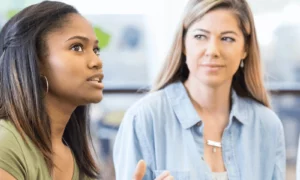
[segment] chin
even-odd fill
[[[102,98],[103,100],[103,96],[101,93],[101,96],[95,97],[92,99],[90,103],[97,103],[101,102]]]
[[[220,80],[221,79],[210,78],[206,78],[208,79],[203,79],[201,80],[203,85],[204,83],[206,86],[213,87],[218,87],[220,86],[225,82]]]
[[[102,93],[98,93],[96,94],[89,94],[89,96],[84,98],[85,100],[85,104],[96,103],[102,102],[101,101],[103,98],[103,94]]]

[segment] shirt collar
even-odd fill
[[[168,100],[174,111],[179,121],[184,129],[187,129],[193,126],[199,122],[202,122],[192,103],[184,86],[182,82],[178,81],[169,85],[164,89],[166,93]],[[248,106],[247,108],[248,103],[242,98],[238,96],[234,90],[233,89],[231,94],[232,102],[232,106],[230,114],[229,124],[233,123],[232,122],[232,119],[236,119],[238,121],[243,124],[247,124],[248,122]]]

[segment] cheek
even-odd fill
[[[227,63],[230,68],[230,69],[237,70],[239,68],[241,61],[243,57],[242,58],[243,52],[241,51],[229,51],[231,52],[224,53],[224,58],[227,62]]]
[[[196,59],[191,57],[187,57],[186,62],[188,68],[190,73],[193,74],[197,71],[197,60]]]
[[[232,63],[228,64],[227,68],[227,72],[228,76],[233,77],[235,73],[236,73],[238,69],[240,64],[239,65],[239,61],[233,61],[235,62],[230,62]]]
[[[202,43],[198,42],[195,40],[188,40],[185,45],[186,49],[186,54],[187,56],[192,58],[198,56],[203,53],[204,49],[203,47],[206,46]]]
[[[82,70],[83,65],[81,64],[76,63],[76,59],[73,57],[69,55],[65,54],[58,54],[57,52],[56,56],[49,57],[49,76],[50,84],[58,88],[62,86],[70,88],[74,87],[78,82],[81,78],[78,77],[78,75],[83,73]]]
[[[201,62],[201,60],[203,56],[203,51],[199,48],[193,48],[189,50],[186,55],[186,63],[191,74],[192,73],[193,73],[197,71],[199,67],[199,65]]]
[[[228,61],[225,73],[224,75],[229,78],[232,78],[234,76],[238,69],[240,65],[240,59],[239,59],[235,57],[229,60]]]

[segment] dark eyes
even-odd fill
[[[94,53],[99,56],[100,54],[100,49],[101,48],[97,47],[93,49]]]
[[[82,52],[83,50],[83,46],[80,44],[76,44],[72,46],[71,49],[72,50],[78,52]]]
[[[71,50],[72,50],[76,52],[83,52],[84,50],[84,48],[82,44],[75,44],[71,46]],[[93,49],[94,53],[98,56],[100,55],[100,49],[101,48],[97,47]]]

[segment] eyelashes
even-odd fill
[[[84,45],[80,43],[78,43],[71,45],[71,48],[69,48],[73,51],[78,52],[84,52]],[[98,57],[100,54],[100,48],[99,47],[95,47],[93,50],[93,51]]]
[[[195,35],[194,38],[199,40],[203,40],[207,38],[205,35]]]
[[[81,44],[75,44],[71,46],[71,50],[78,52],[83,52],[83,45]]]
[[[194,38],[198,40],[204,40],[208,39],[207,36],[199,34],[195,35],[194,34]],[[234,38],[230,37],[222,37],[221,40],[227,42],[235,42],[236,40]]]
[[[222,41],[231,42],[235,42],[235,39],[230,37],[224,37],[220,39],[224,40]]]
[[[93,49],[94,53],[98,56],[100,55],[100,49],[101,48],[97,47]]]

